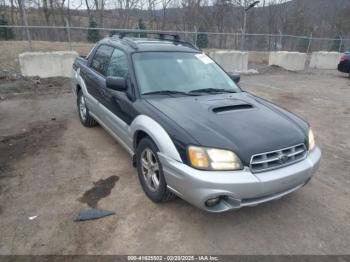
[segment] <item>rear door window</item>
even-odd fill
[[[110,46],[105,45],[101,45],[97,50],[93,57],[91,61],[91,68],[92,68],[96,71],[105,76],[110,60],[110,58],[112,54],[114,48]]]

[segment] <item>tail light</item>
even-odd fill
[[[348,59],[344,56],[343,55],[340,59],[340,62],[346,61]]]

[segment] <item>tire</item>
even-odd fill
[[[143,190],[149,199],[156,203],[169,201],[177,197],[176,195],[169,190],[166,183],[161,163],[160,162],[157,153],[159,150],[154,142],[149,138],[145,136],[140,142],[137,148],[136,153],[136,161],[138,174],[141,186],[142,186]]]
[[[97,125],[97,123],[95,119],[90,115],[89,110],[86,105],[85,98],[83,93],[80,89],[77,96],[77,106],[80,122],[86,127],[93,127]]]

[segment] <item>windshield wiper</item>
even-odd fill
[[[161,90],[159,91],[155,91],[144,93],[142,94],[144,95],[161,94],[169,95],[174,94],[178,94],[190,96],[197,96],[200,94],[189,93],[180,91],[170,90]]]
[[[201,89],[198,89],[190,91],[190,93],[237,93],[233,90],[224,89],[214,88],[205,88]]]

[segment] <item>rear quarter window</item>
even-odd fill
[[[106,72],[109,65],[110,59],[111,56],[113,51],[113,47],[105,45],[100,45],[102,46],[99,46],[92,59],[90,64],[91,68],[103,75],[106,75]]]

